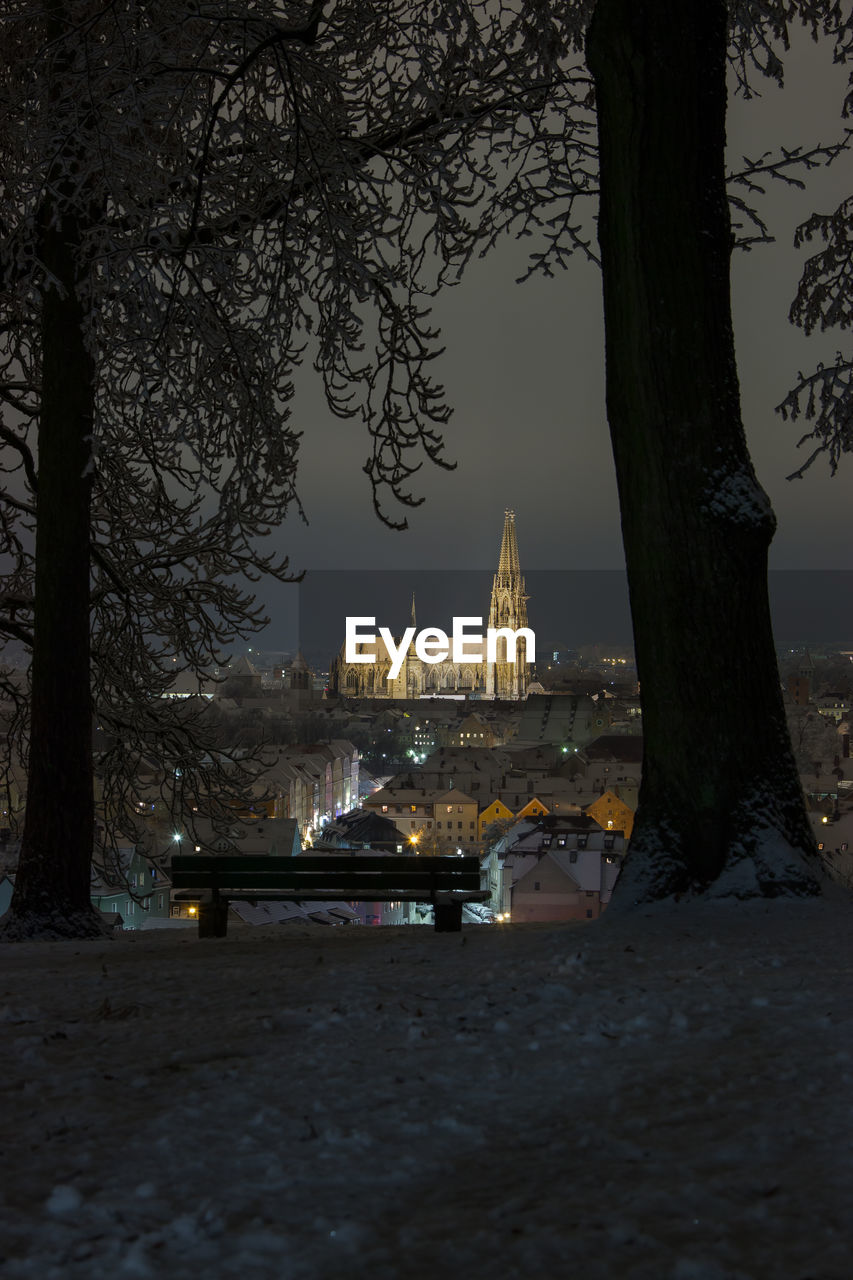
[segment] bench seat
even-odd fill
[[[356,853],[348,855],[303,855],[292,857],[257,855],[228,856],[200,854],[178,855],[172,859],[170,872],[175,899],[199,901],[199,936],[226,936],[228,901],[403,901],[433,904],[436,931],[460,931],[463,903],[488,901],[491,892],[480,887],[479,858],[468,856],[389,856]]]

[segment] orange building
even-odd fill
[[[618,796],[618,789],[605,791],[600,797],[586,808],[584,812],[595,820],[604,830],[613,831],[622,831],[626,840],[630,839],[634,818],[634,811]]]

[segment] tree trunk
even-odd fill
[[[47,276],[42,304],[42,379],[38,447],[38,476],[34,621],[27,800],[21,852],[12,902],[0,928],[2,939],[99,936],[106,931],[89,898],[94,822],[90,665],[90,512],[95,383],[94,361],[86,345],[82,291],[85,285],[81,248],[80,189],[67,153],[55,161],[42,211],[40,252]],[[54,3],[47,22],[48,34],[56,39],[66,27],[61,4]],[[63,72],[63,58],[57,57],[57,75]]]
[[[59,284],[49,287],[44,296],[42,332],[42,393],[39,440],[34,626],[27,804],[20,860],[10,910],[2,923],[3,938],[98,936],[104,928],[90,901],[90,873],[94,827],[89,635],[89,563],[90,466],[94,409],[94,373],[92,357],[85,348],[74,256],[76,228],[70,215],[44,233],[44,261]]]
[[[785,723],[770,622],[766,559],[776,520],[751,466],[742,426],[731,320],[729,278],[731,239],[724,171],[727,30],[725,0],[599,0],[588,35],[587,53],[597,90],[601,175],[599,229],[606,327],[607,407],[616,467],[644,722],[643,779],[629,856],[614,899],[623,905],[694,891],[742,896],[816,893],[819,888],[819,866]]]

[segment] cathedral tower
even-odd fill
[[[520,570],[514,511],[507,509],[505,519],[498,570],[494,577],[488,624],[489,628],[508,628],[514,631],[528,627],[525,586]],[[498,642],[497,661],[486,665],[486,697],[517,700],[527,697],[528,671],[525,640],[519,639],[514,663],[506,661],[506,640]]]

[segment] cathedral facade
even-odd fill
[[[418,658],[411,643],[394,680],[389,678],[393,659],[379,636],[372,645],[362,645],[361,653],[374,655],[374,663],[347,663],[344,647],[333,663],[330,672],[330,689],[339,695],[357,698],[413,699],[435,696],[468,696],[477,698],[521,700],[527,697],[529,673],[525,638],[519,638],[514,662],[508,661],[506,639],[498,638],[496,661],[478,660],[456,663],[449,658],[435,663],[427,663]],[[514,632],[528,627],[525,586],[520,570],[514,511],[506,510],[498,569],[494,576],[488,619],[488,628],[507,628]],[[416,628],[415,602],[413,598],[410,624]],[[393,640],[399,646],[400,636]]]

